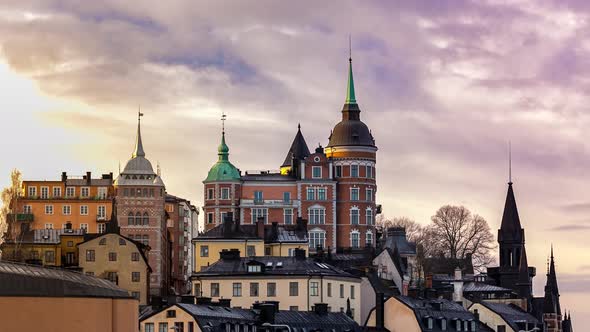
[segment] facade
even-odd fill
[[[315,251],[318,247],[329,248],[334,252],[339,248],[354,248],[373,247],[375,240],[375,216],[381,211],[375,202],[377,187],[375,179],[376,145],[370,130],[360,119],[360,110],[355,98],[352,65],[350,61],[347,94],[341,120],[334,128],[330,136],[328,145],[324,148],[320,146],[311,153],[303,136],[300,125],[279,171],[246,172],[242,174],[229,160],[229,148],[226,143],[224,130],[218,152],[219,160],[212,166],[204,182],[204,228],[208,230],[220,224],[229,212],[237,216],[241,224],[255,224],[260,216],[267,223],[276,222],[287,225],[293,224],[297,217],[308,219],[309,225],[308,234],[310,251]]]
[[[29,229],[64,229],[68,223],[74,229],[83,229],[87,232],[97,233],[103,231],[111,213],[114,194],[112,173],[108,174],[103,174],[101,178],[93,179],[90,171],[83,176],[77,177],[68,176],[66,172],[62,172],[61,180],[49,181],[25,180],[22,184],[22,192],[16,203],[18,213],[11,215],[11,221],[15,221],[11,235]]]
[[[45,331],[76,332],[80,331],[97,332],[117,332],[136,331],[138,322],[138,301],[130,296],[126,291],[105,280],[75,272],[0,261],[0,317],[3,331],[22,331],[26,332]]]
[[[518,306],[513,304],[496,303],[485,301],[473,304],[469,307],[469,311],[477,314],[481,322],[496,332],[509,332],[532,331],[537,327],[539,331],[543,331],[543,325],[534,317]]]
[[[194,214],[196,209],[191,205],[190,201],[172,195],[166,194],[165,207],[167,218],[167,226],[170,245],[169,250],[170,254],[169,259],[169,274],[170,286],[175,294],[185,294],[189,292],[189,278],[192,271],[189,267],[189,263],[192,256],[191,243]]]
[[[165,213],[165,186],[159,174],[154,171],[151,163],[146,157],[143,147],[140,126],[140,121],[138,121],[137,133],[135,147],[132,157],[118,176],[115,182],[115,186],[117,206],[117,219],[121,234],[127,237],[150,247],[148,259],[152,271],[150,283],[150,293],[154,295],[167,295],[169,288],[169,244]]]
[[[281,310],[302,311],[311,311],[317,303],[325,303],[328,307],[328,312],[344,312],[349,311],[355,321],[360,322],[360,278],[326,264],[316,262],[312,259],[305,257],[305,253],[298,250],[294,257],[255,257],[241,258],[238,251],[224,251],[220,260],[201,272],[194,273],[192,278],[194,295],[216,299],[231,299],[233,307],[250,308],[258,301],[279,299]]]
[[[149,298],[149,283],[150,269],[146,255],[147,248],[143,245],[130,239],[115,233],[106,233],[104,234],[92,235],[85,241],[78,245],[80,258],[79,265],[83,273],[89,276],[93,276],[109,280],[121,288],[129,292],[131,296],[139,300],[139,305],[144,305],[148,304]]]

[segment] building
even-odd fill
[[[123,170],[118,176],[115,182],[117,209],[117,218],[120,229],[120,234],[150,247],[148,258],[149,264],[152,270],[150,282],[150,293],[154,295],[164,295],[168,293],[169,287],[169,252],[169,243],[165,213],[165,186],[159,174],[154,171],[151,163],[146,157],[142,141],[140,123],[142,113],[139,113],[138,125],[137,130],[135,148],[130,159]]]
[[[195,250],[195,266],[200,272],[219,260],[221,251],[234,249],[240,251],[241,257],[268,256],[277,256],[282,257],[293,256],[296,249],[307,249],[308,242],[306,221],[298,218],[294,225],[279,225],[276,221],[269,225],[265,225],[263,220],[259,220],[254,224],[241,225],[238,221],[232,220],[233,216],[230,211],[226,216],[225,222],[212,228],[193,239]]]
[[[25,332],[44,331],[76,332],[80,331],[95,332],[111,332],[136,331],[138,322],[138,301],[130,296],[127,292],[109,281],[89,276],[75,272],[0,261],[0,319],[3,331],[21,331]]]
[[[295,257],[241,257],[238,250],[223,251],[220,260],[200,272],[194,273],[192,278],[194,295],[204,297],[209,297],[213,299],[231,299],[233,307],[250,308],[256,301],[279,299],[281,310],[302,311],[311,311],[317,303],[326,303],[330,312],[345,312],[349,307],[351,316],[358,322],[360,317],[360,278],[324,263],[320,263],[306,257],[304,250],[296,250]]]
[[[171,195],[166,194],[165,205],[169,243],[169,276],[170,286],[173,294],[186,294],[190,292],[190,285],[189,278],[192,271],[189,267],[189,263],[192,256],[191,243],[194,216],[196,209],[188,200]]]
[[[101,178],[93,179],[91,172],[87,172],[85,176],[72,177],[63,172],[60,180],[49,181],[25,180],[22,184],[22,192],[16,203],[16,214],[12,214],[9,218],[12,228],[10,234],[14,234],[31,229],[54,229],[65,228],[68,223],[72,229],[83,229],[87,232],[97,233],[103,231],[111,213],[114,194],[112,173],[108,174],[103,174]]]
[[[80,255],[79,264],[82,271],[85,275],[98,277],[109,281],[127,291],[135,298],[139,300],[139,305],[144,305],[148,304],[149,298],[149,284],[151,268],[148,264],[148,260],[146,256],[148,248],[142,244],[115,232],[109,232],[102,234],[95,234],[87,235],[86,240],[78,245],[79,255]]]
[[[225,130],[222,131],[221,143],[218,148],[218,160],[210,169],[204,182],[204,203],[205,231],[221,224],[226,214],[231,213],[239,217],[240,224],[255,224],[260,216],[266,223],[275,222],[286,225],[293,224],[297,217],[306,218],[309,222],[308,235],[310,251],[315,251],[318,247],[329,248],[334,252],[339,248],[359,248],[375,246],[375,217],[381,210],[375,202],[376,186],[376,144],[370,131],[360,118],[360,109],[356,101],[351,60],[349,65],[347,92],[341,120],[331,132],[327,146],[317,148],[311,153],[299,127],[279,171],[261,171],[241,173],[229,160],[229,148],[226,142]]]
[[[469,307],[469,311],[478,315],[481,322],[496,332],[509,332],[532,331],[536,328],[540,329],[536,331],[543,331],[543,325],[533,316],[525,311],[519,306],[512,304],[497,303],[484,301],[478,303],[474,303]]]
[[[381,248],[382,250],[388,249],[392,252],[396,247],[398,251],[402,261],[407,270],[408,275],[412,278],[410,279],[415,282],[421,278],[417,264],[417,252],[416,243],[408,240],[405,227],[389,227],[384,233],[384,237],[380,240]]]
[[[360,327],[356,322],[343,313],[332,313],[327,311],[327,305],[318,305],[314,311],[308,312],[278,310],[278,302],[256,304],[254,309],[231,308],[228,301],[217,303],[208,301],[201,304],[187,303],[177,303],[166,306],[152,307],[142,313],[140,317],[140,332],[168,331],[172,329],[191,332],[198,331],[224,332],[228,331],[235,332],[241,331],[250,332],[269,330],[276,331],[286,330],[286,326],[293,332],[313,331],[360,332]],[[198,300],[206,300],[202,298]]]
[[[20,234],[17,238],[13,239],[9,238],[2,244],[2,259],[10,261],[27,263],[37,265],[72,268],[77,268],[79,259],[77,245],[83,241],[85,233],[84,229],[76,229],[67,228],[63,229],[41,229],[29,230]]]

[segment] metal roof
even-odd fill
[[[526,322],[530,324],[539,324],[539,321],[533,316],[529,314],[516,305],[483,301],[479,303],[485,307],[489,309],[502,317],[510,326],[510,327],[516,331],[520,330],[519,326],[516,324],[522,322]]]

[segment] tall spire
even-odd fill
[[[551,287],[551,291],[555,294],[554,295],[558,297],[559,295],[558,285],[557,281],[555,265],[554,257],[553,252],[553,245],[551,245],[551,254],[550,258],[549,269],[547,277],[547,285]],[[559,302],[558,305],[559,306]]]
[[[222,134],[221,143],[218,148],[218,151],[219,161],[228,161],[229,159],[229,148],[226,144],[225,139],[225,131],[224,122],[226,121],[227,117],[225,113],[222,113],[221,121],[222,123]]]
[[[138,157],[145,157],[145,154],[142,143],[140,127],[141,119],[141,117],[145,114],[141,113],[140,107],[138,110],[138,121],[137,134],[135,147],[134,151],[132,155],[133,158]]]
[[[351,47],[350,49],[349,62],[348,80],[346,96],[345,104],[356,104],[356,102],[354,84],[353,73],[352,68]],[[349,43],[350,43],[350,39],[349,38]]]

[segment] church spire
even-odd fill
[[[355,90],[354,85],[353,73],[352,68],[352,60],[353,59],[349,58],[348,82],[347,87],[345,104],[356,104]]]
[[[519,217],[517,206],[515,199],[513,188],[512,175],[512,165],[511,148],[511,144],[509,141],[509,154],[508,158],[509,164],[509,174],[508,189],[505,204],[501,225],[500,232],[502,233],[502,237],[505,238],[520,241],[522,236],[522,229]]]
[[[145,153],[144,151],[142,142],[140,125],[141,121],[141,117],[144,115],[139,108],[138,113],[138,121],[137,134],[135,147],[134,151],[132,155],[133,158],[138,157],[145,157]]]
[[[221,118],[222,124],[222,134],[221,143],[218,147],[218,151],[219,161],[229,161],[229,148],[227,145],[225,141],[225,130],[224,123],[226,120],[227,116],[223,113]]]
[[[551,253],[548,271],[546,287],[548,287],[553,295],[555,296],[556,300],[556,307],[559,315],[560,313],[561,315],[561,310],[559,300],[559,294],[555,265],[553,251],[553,245],[551,245]]]

